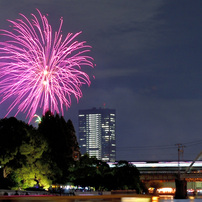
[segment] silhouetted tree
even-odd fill
[[[52,179],[54,183],[63,184],[67,182],[68,180],[69,170],[72,165],[74,162],[73,155],[75,151],[79,151],[79,149],[75,132],[74,127],[71,121],[66,122],[63,117],[59,117],[58,113],[55,116],[49,111],[45,113],[46,114],[42,117],[42,121],[39,125],[38,130],[41,133],[48,143],[48,149],[43,155],[43,159],[47,162],[49,162],[53,174]]]
[[[3,178],[1,178],[1,182],[10,181],[9,183],[0,183],[4,186],[6,184],[11,187],[17,186],[18,187],[25,188],[35,184],[37,180],[42,187],[46,184],[41,182],[48,180],[46,175],[41,175],[44,171],[47,172],[47,168],[39,169],[40,162],[42,154],[47,148],[47,144],[37,131],[31,126],[21,121],[18,121],[16,118],[12,117],[8,119],[6,118],[0,120],[0,139],[1,137],[0,146],[0,160],[3,172]]]
[[[75,185],[85,187],[95,187],[97,190],[101,185],[101,181],[100,177],[101,173],[99,173],[98,168],[99,162],[101,162],[94,157],[90,157],[86,154],[80,158],[80,159],[76,164],[76,165],[74,168],[72,173],[71,174],[71,179],[74,184]]]
[[[141,187],[141,182],[139,177],[140,175],[139,170],[133,165],[126,161],[119,161],[113,169],[113,178],[114,185],[113,189],[129,190],[129,189],[131,190],[135,189],[139,194]]]
[[[24,136],[26,136],[26,126],[21,122],[16,119],[17,118],[12,117],[8,119],[7,118],[3,119],[0,120],[0,163],[3,169],[3,175],[4,179],[9,173],[9,171],[7,171],[6,165],[12,160],[14,159],[22,142],[23,135]]]
[[[74,127],[71,120],[66,121],[57,114],[55,116],[48,111],[42,118],[42,121],[39,125],[38,130],[29,125],[12,117],[8,119],[0,119],[0,162],[2,174],[0,176],[0,185],[5,185],[1,188],[15,187],[16,188],[25,188],[34,186],[47,187],[53,183],[56,184],[64,184],[69,181],[74,183],[75,185],[95,187],[96,190],[129,189],[135,189],[139,193],[143,186],[142,185],[139,177],[140,173],[136,167],[126,161],[120,161],[113,166],[115,167],[110,167],[107,163],[97,159],[94,157],[89,157],[87,154],[81,157]],[[76,152],[77,158],[74,157]]]

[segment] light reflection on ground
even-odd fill
[[[202,196],[188,196],[188,198],[186,199],[174,199],[174,196],[172,195],[161,195],[157,196],[153,196],[152,198],[152,202],[202,202]]]

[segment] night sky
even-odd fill
[[[193,160],[202,149],[202,21],[202,0],[196,0],[70,0],[0,0],[0,29],[9,29],[9,23],[7,19],[15,20],[21,13],[30,18],[31,13],[37,14],[36,7],[44,14],[48,14],[48,19],[54,30],[58,29],[60,17],[64,19],[62,30],[64,36],[69,32],[74,33],[82,31],[78,39],[92,46],[89,55],[93,57],[96,65],[95,69],[89,68],[83,70],[89,74],[92,82],[90,87],[82,85],[83,96],[78,103],[72,96],[72,107],[66,111],[64,116],[66,120],[71,119],[78,133],[78,110],[102,107],[116,109],[117,121],[116,133],[117,137],[117,160],[140,161],[156,161],[177,160],[177,144],[184,144],[184,154],[180,159],[185,160]],[[3,118],[10,103],[8,101],[0,105],[0,118]],[[19,113],[16,118],[28,122],[25,118],[26,114]],[[13,111],[9,116],[13,116],[17,111]],[[41,115],[40,109],[37,113]],[[36,125],[33,120],[31,124]],[[4,40],[1,35],[0,40]]]

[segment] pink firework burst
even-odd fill
[[[42,15],[38,8],[39,19],[33,14],[31,14],[32,18],[30,21],[24,14],[20,14],[22,19],[16,19],[15,21],[7,20],[12,24],[13,31],[1,30],[1,35],[8,39],[0,44],[0,95],[3,97],[0,104],[4,102],[10,98],[14,98],[9,108],[6,117],[17,106],[17,111],[15,116],[20,112],[27,112],[27,117],[29,117],[29,122],[31,121],[38,107],[43,108],[43,115],[48,108],[53,113],[55,112],[64,114],[64,108],[68,109],[71,104],[71,95],[74,95],[77,101],[82,97],[82,93],[80,87],[84,84],[90,85],[90,81],[89,77],[85,72],[81,71],[81,68],[87,66],[93,67],[93,58],[85,54],[90,51],[91,46],[87,45],[85,41],[79,42],[74,39],[82,32],[74,34],[70,33],[63,39],[61,32],[63,21],[62,17],[60,20],[60,25],[58,31],[52,32],[52,29],[45,15]]]

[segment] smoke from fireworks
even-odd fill
[[[17,111],[15,116],[20,112],[27,112],[27,118],[29,115],[29,123],[39,107],[43,109],[43,115],[48,110],[54,113],[55,112],[64,114],[64,106],[67,110],[71,104],[71,95],[74,95],[77,101],[82,97],[82,93],[80,87],[84,84],[90,85],[90,81],[89,77],[85,72],[81,71],[81,67],[88,66],[93,67],[93,58],[85,54],[90,51],[91,46],[85,44],[85,41],[79,42],[74,39],[82,32],[80,32],[75,34],[69,33],[67,35],[63,40],[61,30],[63,22],[62,17],[60,20],[60,25],[58,31],[52,32],[51,26],[48,22],[47,18],[38,11],[39,16],[39,20],[33,13],[30,21],[24,14],[20,14],[22,18],[14,21],[8,20],[11,24],[13,28],[13,31],[1,30],[1,35],[8,39],[4,42],[0,42],[0,95],[3,97],[0,104],[4,102],[10,98],[14,98],[8,110],[6,116],[17,106]]]

